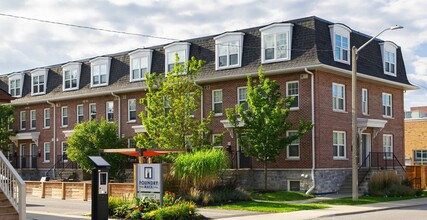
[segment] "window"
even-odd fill
[[[63,161],[64,162],[68,162],[68,157],[66,151],[67,147],[68,149],[68,144],[66,142],[62,142],[61,157]]]
[[[393,76],[397,76],[397,71],[396,58],[396,54],[398,46],[392,42],[386,41],[387,42],[380,43],[381,50],[383,62],[384,75],[385,74]]]
[[[77,120],[77,123],[79,123],[83,122],[84,118],[84,112],[83,105],[77,105],[77,118],[76,116]]]
[[[68,108],[69,107],[65,106],[61,108],[61,127],[67,127],[68,125]]]
[[[81,63],[71,62],[73,63],[69,63],[62,66],[63,70],[63,91],[68,91],[75,90],[79,88],[80,75],[81,71]]]
[[[50,162],[50,142],[45,142],[44,145],[44,162]]]
[[[174,67],[175,59],[176,59],[175,55],[177,54],[179,58],[178,63],[179,64],[183,64],[183,63],[188,61],[189,57],[190,43],[184,42],[178,42],[166,46],[164,47],[165,51],[165,73],[171,71]]]
[[[276,62],[279,61],[290,60],[291,56],[291,48],[292,32],[293,24],[287,23],[289,24],[274,24],[260,29],[261,33],[261,40],[262,44],[261,51],[261,57],[262,63]]]
[[[50,128],[50,108],[45,108],[44,111],[44,128]]]
[[[427,163],[427,150],[414,150],[414,164],[420,165],[419,164],[423,165]]]
[[[216,70],[237,67],[241,67],[242,59],[243,45],[243,41],[244,33],[239,32],[237,33],[229,33],[223,34],[214,38],[215,42],[216,62]]]
[[[31,110],[30,113],[30,129],[36,129],[36,110]]]
[[[24,74],[22,73],[15,73],[9,77],[9,94],[13,97],[21,97],[22,95],[22,89],[24,77]]]
[[[222,135],[220,134],[212,134],[212,142],[214,147],[222,147]]]
[[[296,180],[288,180],[288,191],[299,191],[301,190],[300,185],[300,181]]]
[[[214,115],[218,116],[222,115],[222,90],[213,90],[212,93],[212,98],[213,102],[212,104]]]
[[[368,115],[369,111],[368,110],[368,90],[364,88],[362,90],[362,114],[367,115]]]
[[[333,102],[333,110],[336,111],[345,111],[345,85],[334,83],[333,84],[332,92]]]
[[[241,105],[239,104],[243,105],[243,109],[246,110],[248,110],[247,95],[247,87],[239,87],[238,90],[238,104]]]
[[[345,139],[346,133],[342,131],[333,131],[333,158],[336,159],[345,159],[346,157],[346,141]]]
[[[392,117],[392,94],[384,93],[382,93],[382,106],[383,116],[386,117]]]
[[[135,122],[136,120],[136,99],[129,99],[128,102],[128,121],[131,122]]]
[[[48,69],[37,69],[31,72],[32,85],[31,90],[32,95],[36,95],[45,94],[46,92],[46,85],[47,81]]]
[[[171,108],[171,104],[169,100],[169,99],[166,98],[168,97],[164,97],[164,116],[167,117],[169,112],[170,112]],[[148,115],[148,112],[147,113]]]
[[[135,148],[136,147],[136,143],[134,139],[133,138],[129,138],[128,141],[128,148]]]
[[[114,102],[112,101],[107,101],[106,104],[106,118],[108,122],[113,122],[114,120]]]
[[[150,73],[151,71],[152,50],[146,49],[139,49],[130,53],[129,52],[130,60],[130,82],[145,80],[145,73]]]
[[[393,157],[393,136],[389,134],[384,134],[383,137],[383,145],[384,159],[392,159]]]
[[[26,113],[25,111],[21,111],[20,114],[20,130],[25,130],[26,128]]]
[[[350,64],[350,35],[351,29],[344,25],[340,24],[329,25],[330,29],[331,37],[333,50],[334,60],[338,62],[347,63],[345,64]]]
[[[289,97],[294,97],[294,101],[291,106],[290,109],[299,109],[299,82],[297,81],[291,81],[286,83],[286,96]]]
[[[7,127],[8,131],[12,131],[13,130],[12,127],[13,123],[11,123],[11,121],[13,117],[14,116],[9,116],[7,120],[8,120],[8,122]]]
[[[90,120],[95,119],[96,119],[96,103],[92,103],[90,104],[89,105],[89,116]]]
[[[111,57],[100,57],[90,60],[91,66],[91,87],[104,86],[108,85],[109,81],[109,77],[111,61]]]
[[[300,138],[298,138],[290,143],[287,147],[287,158],[290,159],[300,159]],[[297,131],[287,131],[287,136],[289,137],[295,135],[299,134],[298,133]]]

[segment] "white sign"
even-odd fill
[[[162,168],[161,164],[137,164],[136,173],[136,184],[137,188],[136,188],[138,196],[141,193],[161,193],[163,185],[162,180]]]

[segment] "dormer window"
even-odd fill
[[[398,46],[392,42],[386,41],[387,42],[380,43],[381,50],[383,63],[384,74],[395,76],[397,75],[397,72],[396,53]]]
[[[79,89],[80,76],[81,72],[81,63],[71,62],[73,63],[69,63],[62,66],[63,70],[63,91],[69,91]]]
[[[14,73],[16,74],[12,74],[9,78],[9,94],[13,97],[22,97],[22,90],[24,79],[24,74],[22,73]]]
[[[169,72],[174,68],[175,58],[175,54],[177,54],[179,58],[178,63],[179,64],[184,64],[182,63],[189,61],[190,43],[184,42],[178,42],[166,46],[164,47],[165,51],[165,73]]]
[[[288,23],[286,24],[274,24],[260,29],[262,46],[261,49],[261,57],[262,63],[266,63],[282,61],[289,60],[291,59],[291,55],[292,35],[293,24]]]
[[[333,53],[335,61],[340,62],[347,64],[350,64],[350,37],[351,29],[346,26],[342,24],[335,24],[329,26],[331,36]]]
[[[48,69],[37,69],[30,72],[31,76],[32,83],[30,84],[32,85],[31,90],[32,95],[38,95],[45,94],[46,92],[46,86],[48,73]]]
[[[151,70],[152,50],[148,49],[139,49],[130,53],[129,52],[130,60],[130,82],[145,80],[145,73],[146,73],[150,74]]]
[[[98,57],[89,61],[91,64],[91,87],[106,86],[109,84],[109,77],[111,61],[111,57]]]
[[[241,67],[242,59],[243,45],[243,41],[244,33],[239,32],[237,33],[226,33],[216,37],[214,37],[215,42],[215,46],[216,58],[215,57],[216,65],[216,70],[231,68],[237,67]]]

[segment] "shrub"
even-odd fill
[[[194,212],[196,211],[196,207],[194,203],[190,202],[181,202],[172,206],[166,207],[146,213],[147,214],[143,215],[143,219],[152,220],[162,220],[177,219],[181,220],[190,219],[194,219],[198,218],[198,215]]]
[[[416,191],[404,184],[406,179],[401,175],[399,175],[394,172],[379,172],[372,176],[369,189],[370,189],[370,194],[374,196],[388,196],[392,197],[407,196],[412,196],[416,195]]]
[[[196,188],[190,188],[187,199],[201,205],[220,204],[228,203],[232,202],[241,201],[249,201],[250,199],[249,193],[248,193],[242,189],[228,186],[217,186],[209,191],[202,191]]]
[[[108,200],[108,204],[109,216],[124,217],[126,214],[126,212],[130,205],[130,202],[128,198],[126,197],[109,197]],[[117,210],[120,209],[117,214],[116,215],[116,210]],[[123,213],[123,209],[125,209],[124,211]],[[120,215],[117,215],[118,214]]]
[[[177,199],[176,198],[176,194],[172,192],[168,191],[165,191],[165,193],[163,197],[163,206],[166,207],[174,205]]]

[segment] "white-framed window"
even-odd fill
[[[282,61],[289,60],[291,59],[292,32],[294,24],[289,23],[282,24],[273,24],[266,27],[260,29],[262,46],[261,47],[261,62],[266,63]]]
[[[286,151],[287,149],[287,158],[290,159],[300,159],[300,138],[297,138],[297,139],[293,141],[288,145]],[[295,130],[288,130],[286,133],[288,137],[291,136],[296,135],[299,133]]]
[[[151,70],[152,54],[153,50],[149,49],[139,49],[137,50],[132,52],[128,54],[130,57],[130,82],[145,80],[145,73],[146,73],[150,74]]]
[[[79,104],[81,105],[77,105],[76,113],[77,113],[76,117],[77,121],[75,122],[79,123],[83,122],[84,118],[84,108],[83,104]]]
[[[36,129],[36,110],[31,110],[30,113],[30,129]]]
[[[24,74],[22,73],[13,73],[9,78],[9,94],[13,97],[22,97],[22,90],[24,79]]]
[[[172,107],[171,108],[171,104],[168,98],[167,97],[163,97],[164,107],[164,116],[167,117],[167,116],[170,111]],[[148,112],[147,113],[148,115]]]
[[[248,110],[249,106],[248,108],[247,95],[247,87],[238,87],[237,90],[237,98],[238,96],[237,104],[242,105],[244,110]]]
[[[333,83],[332,88],[332,94],[333,100],[332,102],[334,111],[345,111],[345,85],[336,83]]]
[[[136,143],[134,139],[135,138],[129,138],[128,141],[128,148],[135,148],[136,147]]]
[[[342,131],[333,131],[333,158],[336,159],[345,159],[346,157],[346,132]]]
[[[20,130],[25,130],[26,128],[26,113],[25,111],[21,111],[20,114]]]
[[[112,101],[107,101],[106,104],[106,120],[109,122],[113,122],[114,120],[114,102]]]
[[[214,147],[220,147],[224,146],[222,144],[223,139],[222,141],[222,135],[220,134],[212,134],[212,142]]]
[[[96,119],[96,103],[90,103],[89,106],[89,118],[90,120],[95,119]]]
[[[45,142],[44,145],[44,154],[43,152],[44,158],[43,156],[44,160],[43,162],[50,162],[50,158],[51,156],[50,151],[51,146],[50,142]]]
[[[43,124],[44,128],[50,128],[50,108],[45,108],[43,112],[45,113],[43,113],[44,117]]]
[[[68,108],[67,106],[63,106],[62,108],[61,106],[61,127],[67,127],[68,125]]]
[[[109,80],[111,61],[111,57],[98,57],[89,61],[91,64],[91,87],[104,86],[108,85],[109,84]]]
[[[393,135],[389,134],[383,134],[383,146],[384,158],[387,159],[392,159],[393,157]]]
[[[346,64],[350,64],[350,37],[351,29],[346,26],[342,24],[334,24],[329,26],[330,30],[332,48],[333,50],[334,60],[338,62],[341,62]]]
[[[301,191],[301,182],[298,180],[290,180],[286,181],[288,182],[288,191]]]
[[[392,42],[388,41],[385,41],[387,42],[380,43],[381,50],[383,63],[384,74],[390,75],[393,76],[397,76],[397,69],[396,54],[398,46]]]
[[[223,98],[222,89],[217,89],[219,90],[213,90],[212,93],[212,109],[215,116],[221,116],[223,113]]]
[[[128,122],[135,122],[136,120],[137,115],[136,110],[136,99],[129,99],[128,102]]]
[[[8,120],[8,122],[7,127],[8,131],[12,131],[13,130],[12,127],[13,123],[10,123],[10,122],[13,117],[14,116],[9,116],[7,120]]]
[[[79,89],[79,85],[81,72],[81,67],[82,63],[74,62],[70,62],[72,63],[68,63],[62,66],[63,70],[63,91],[69,91]]]
[[[362,88],[362,114],[367,115],[369,114],[368,101],[368,90],[364,88]]]
[[[183,64],[183,63],[188,61],[189,59],[190,46],[191,44],[187,42],[178,42],[170,44],[164,47],[165,51],[165,73],[170,72],[174,67],[175,59],[176,59],[175,55],[177,54],[179,58],[178,63],[179,64]]]
[[[66,150],[68,147],[68,146],[67,142],[62,142],[61,151],[61,158],[63,161],[64,162],[68,162],[68,157],[66,151]]]
[[[46,87],[48,75],[48,69],[38,69],[31,71],[31,91],[32,95],[38,95],[45,94],[46,92]]]
[[[392,94],[386,93],[382,93],[382,108],[383,116],[386,117],[392,117]]]
[[[241,67],[242,63],[243,41],[244,33],[240,32],[233,33],[226,33],[216,37],[214,37],[215,43],[215,52],[216,70],[224,69],[228,68]]]
[[[416,150],[412,151],[414,152],[414,164],[419,165],[419,164],[423,165],[427,163],[427,150]]]
[[[290,82],[286,82],[286,96],[289,97],[294,97],[294,101],[290,108],[291,110],[295,109],[299,109],[299,81],[288,81]]]

